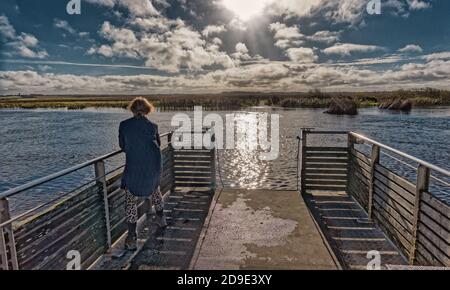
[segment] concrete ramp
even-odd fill
[[[248,269],[339,269],[338,264],[299,193],[294,191],[244,190],[219,190],[216,194],[192,259],[190,268],[198,270],[229,269],[229,270]]]

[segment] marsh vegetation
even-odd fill
[[[288,108],[328,108],[337,100],[352,100],[358,108],[367,107],[384,107],[388,104],[403,102],[415,107],[450,106],[450,91],[427,88],[415,90],[401,90],[385,92],[327,92],[327,93],[316,90],[304,93],[230,93],[206,95],[149,95],[145,96],[150,101],[161,111],[184,110],[192,110],[194,106],[201,106],[206,110],[237,110],[260,105]],[[112,95],[105,96],[99,95],[70,95],[54,96],[32,95],[18,95],[14,96],[0,96],[0,108],[21,108],[26,109],[49,108],[66,108],[71,110],[89,108],[126,108],[133,95],[126,96]]]

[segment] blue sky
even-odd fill
[[[55,94],[113,93],[117,94],[188,93],[217,93],[227,91],[307,91],[313,89],[328,91],[354,91],[420,88],[426,86],[449,89],[450,72],[450,24],[448,20],[450,1],[440,0],[381,0],[381,15],[369,15],[366,9],[369,0],[124,0],[81,0],[81,15],[69,15],[66,11],[67,0],[1,0],[0,5],[0,94],[32,93]]]

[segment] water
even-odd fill
[[[448,169],[450,165],[450,108],[416,109],[410,114],[402,114],[379,110],[375,108],[361,109],[359,116],[336,116],[323,114],[321,109],[294,109],[290,110],[255,108],[247,112],[268,112],[280,115],[280,157],[273,161],[260,161],[258,152],[243,150],[228,150],[220,152],[220,176],[225,186],[240,188],[297,189],[296,166],[297,142],[296,138],[302,127],[331,130],[350,130],[358,132],[431,163]],[[91,109],[75,111],[41,109],[43,110],[0,110],[0,192],[113,151],[118,149],[117,136],[119,122],[129,117],[129,113],[120,109]],[[19,195],[12,200],[12,209],[21,210],[59,196],[79,185],[92,179],[92,167],[83,170]],[[151,119],[158,123],[161,133],[171,130],[170,121],[175,112],[159,112],[151,115]],[[414,175],[409,169],[389,161],[400,173],[407,174],[413,179]],[[108,170],[121,165],[122,157],[118,156],[107,163]],[[214,112],[224,116],[228,112]],[[315,140],[322,143],[330,140]]]

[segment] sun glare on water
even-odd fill
[[[223,5],[241,19],[241,20],[246,21],[253,17],[257,16],[262,13],[265,7],[275,0],[222,0]]]

